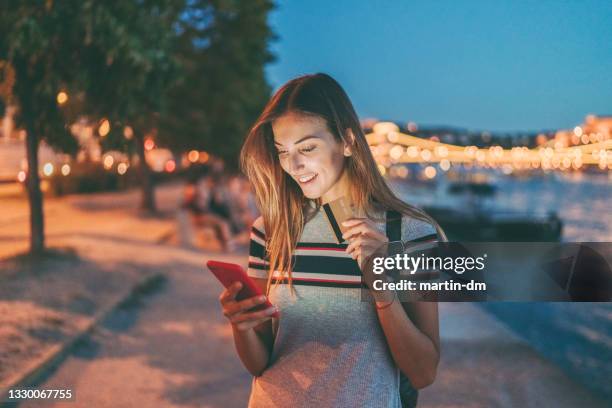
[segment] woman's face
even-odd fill
[[[295,180],[302,190],[304,195],[310,199],[322,198],[324,203],[346,194],[347,186],[346,174],[343,172],[345,155],[350,155],[350,150],[342,143],[337,142],[332,134],[327,128],[325,120],[321,117],[288,113],[275,120],[272,124],[275,145],[277,150],[280,163],[284,171]]]

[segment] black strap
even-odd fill
[[[322,206],[324,210],[328,220],[330,224],[338,242],[340,243],[344,241],[342,237],[343,234],[337,221],[329,204],[323,204]]]
[[[407,377],[400,371],[400,395],[401,403],[403,408],[411,408],[416,407],[418,399],[418,390],[414,388]],[[390,242],[396,241],[400,241],[402,236],[402,217],[400,213],[394,210],[387,210],[386,215],[386,235]]]
[[[401,241],[401,222],[402,218],[400,213],[394,210],[387,210],[386,215],[386,235],[389,241]]]

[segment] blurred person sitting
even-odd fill
[[[250,237],[250,227],[255,219],[257,218],[258,214],[253,195],[248,181],[238,174],[230,177],[227,191],[230,196],[229,204],[230,206],[230,214],[232,229],[234,236],[234,240],[237,244],[244,245],[248,244]]]
[[[235,243],[233,239],[231,212],[228,194],[223,184],[223,174],[214,171],[213,174],[206,174],[198,180],[194,180],[186,186],[183,207],[191,212],[193,224],[199,228],[210,227],[214,230],[216,238],[220,244],[223,251],[231,251],[235,249]]]

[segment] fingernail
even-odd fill
[[[264,295],[260,295],[262,296],[259,296],[258,300],[263,301],[267,300],[266,299],[266,296]]]
[[[276,308],[272,307],[273,308],[269,308],[267,311],[267,314],[272,314],[276,312]]]

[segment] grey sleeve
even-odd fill
[[[405,255],[412,257],[417,257],[422,254],[429,255],[434,255],[438,237],[435,226],[427,222],[410,217],[404,216],[402,219],[402,240],[390,242],[388,248],[388,256]],[[404,279],[416,280],[417,282],[424,281],[433,281],[437,280],[438,271],[434,270],[420,270],[413,271],[402,269],[388,272],[388,276],[394,281],[398,281]],[[408,293],[402,293],[399,298],[403,301],[407,301],[416,300]]]
[[[437,233],[436,229],[432,224],[413,218],[406,216],[402,216],[402,239],[399,241],[390,241],[388,245],[388,256],[394,256],[397,254],[402,254],[408,250],[410,241],[417,240],[436,235],[437,238]]]

